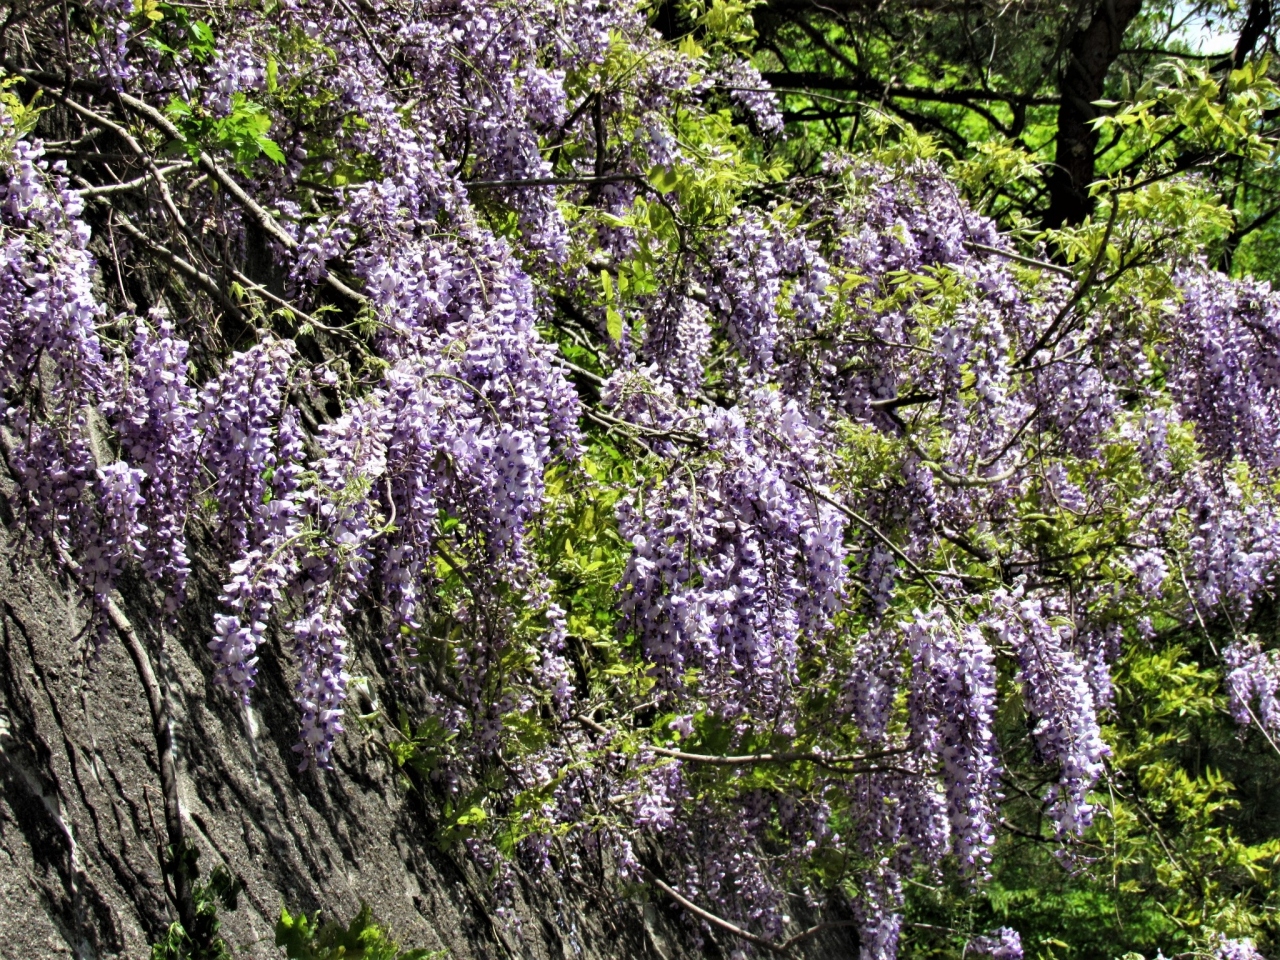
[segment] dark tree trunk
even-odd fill
[[[1061,75],[1055,166],[1049,178],[1050,204],[1044,221],[1050,227],[1080,223],[1092,209],[1088,189],[1093,180],[1098,136],[1091,123],[1100,115],[1095,102],[1102,98],[1107,73],[1120,52],[1124,33],[1141,9],[1141,0],[1101,0],[1086,28],[1077,34],[1069,46],[1067,63]]]
[[[1253,53],[1258,41],[1266,30],[1271,26],[1274,14],[1271,0],[1250,0],[1246,20],[1233,53],[1232,64],[1238,70]]]

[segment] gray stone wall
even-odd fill
[[[270,645],[261,652],[259,687],[249,712],[212,682],[212,666],[204,647],[212,612],[199,598],[211,596],[217,585],[205,570],[179,623],[165,628],[147,618],[154,605],[140,601],[146,585],[126,587],[124,608],[146,641],[171,704],[183,822],[206,870],[221,862],[247,884],[237,911],[223,914],[223,932],[239,958],[280,958],[272,932],[282,904],[346,921],[367,901],[403,946],[446,950],[449,958],[665,958],[732,955],[739,943],[694,942],[678,906],[623,898],[617,891],[569,887],[517,875],[514,922],[496,919],[487,882],[460,852],[443,851],[435,844],[431,799],[398,778],[372,732],[352,726],[338,748],[333,773],[297,772],[292,746],[296,721],[287,664]],[[174,915],[159,867],[159,850],[166,842],[155,737],[144,689],[120,639],[112,635],[96,653],[69,587],[9,543],[0,557],[0,956],[8,960],[63,956],[143,958]],[[354,673],[367,675],[372,694],[386,701],[412,699],[414,691],[390,682],[375,644],[357,651]],[[856,956],[853,934],[834,929],[793,952],[810,958]]]

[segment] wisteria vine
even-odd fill
[[[1124,642],[1152,634],[1151,610],[1170,623],[1245,616],[1274,576],[1280,532],[1275,490],[1280,294],[1218,273],[1178,248],[1143,276],[1157,304],[1088,298],[1099,264],[1036,264],[969,206],[934,160],[830,154],[819,176],[789,181],[757,156],[784,132],[776,101],[732,44],[666,44],[633,3],[283,0],[272,11],[90,0],[69,39],[55,10],[31,11],[21,42],[0,31],[8,98],[0,120],[0,433],[23,538],[78,578],[100,643],[110,635],[109,601],[137,569],[166,617],[188,603],[197,558],[219,572],[218,613],[202,638],[214,681],[248,705],[264,643],[292,653],[302,769],[339,764],[346,696],[358,658],[424,681],[413,725],[432,780],[458,809],[484,812],[454,826],[502,887],[502,857],[568,873],[608,859],[610,876],[651,881],[722,921],[693,913],[696,931],[779,944],[790,930],[786,895],[856,918],[865,959],[896,954],[904,880],[949,869],[980,882],[989,864],[1010,765],[995,722],[1002,703],[1022,717],[1042,785],[1035,794],[1064,844],[1088,828],[1108,752],[1098,719],[1111,700],[1109,665]],[[1280,733],[1277,654],[1244,637],[1223,652],[1236,719]],[[972,953],[1020,958],[1017,932],[973,930]],[[591,565],[571,553],[573,525],[592,523],[611,546]],[[1083,530],[1124,529],[1076,564]],[[504,822],[502,837],[470,827]]]

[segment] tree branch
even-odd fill
[[[241,323],[247,325],[242,310],[221,287],[216,280],[165,246],[152,239],[132,223],[120,211],[115,210],[115,222],[130,238],[161,258],[186,278],[194,282],[208,294],[234,318]],[[109,207],[109,201],[101,195],[90,195],[89,199]]]
[[[776,942],[754,934],[700,907],[667,884],[652,871],[647,868],[641,867],[645,878],[674,901],[694,915],[711,925],[736,937],[775,954],[785,954],[793,947],[828,929],[843,928],[856,925],[850,921],[837,921],[820,923],[782,942]]]
[[[695,754],[646,744],[644,748],[660,756],[686,762],[717,766],[745,766],[759,764],[807,762],[833,771],[847,773],[864,771],[848,769],[850,764],[874,760],[907,752],[906,748],[892,749],[857,755],[828,755],[824,753],[809,751],[738,755],[723,755]],[[580,714],[574,717],[581,725],[602,736],[616,736],[615,732],[596,722],[586,715]]]
[[[983,244],[965,240],[962,245],[972,252],[982,252],[1059,274],[1073,280],[1075,276],[1073,271],[1066,267],[1061,265],[1028,257],[1014,252]]]
[[[773,88],[792,88],[799,94],[807,88],[856,92],[873,96],[957,104],[969,106],[974,102],[1000,102],[1025,106],[1053,106],[1059,103],[1058,98],[1041,97],[979,89],[959,88],[936,90],[879,82],[874,79],[832,75],[815,71],[774,71],[762,73],[762,78]]]
[[[782,953],[786,948],[772,941],[754,934],[700,907],[667,884],[649,869],[641,867],[645,878],[686,910],[711,925],[745,941],[774,953]]]

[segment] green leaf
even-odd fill
[[[488,819],[488,815],[482,807],[475,805],[470,808],[455,819],[456,824],[462,826],[478,825],[483,823]]]
[[[671,169],[655,165],[649,172],[648,177],[650,183],[661,193],[668,193],[674,190],[679,182],[679,176]]]
[[[622,338],[623,328],[622,316],[620,312],[611,306],[606,308],[606,327],[609,337],[615,342],[620,342]]]
[[[279,146],[271,139],[264,137],[260,137],[256,141],[261,153],[269,159],[278,164],[284,164],[285,157]]]

